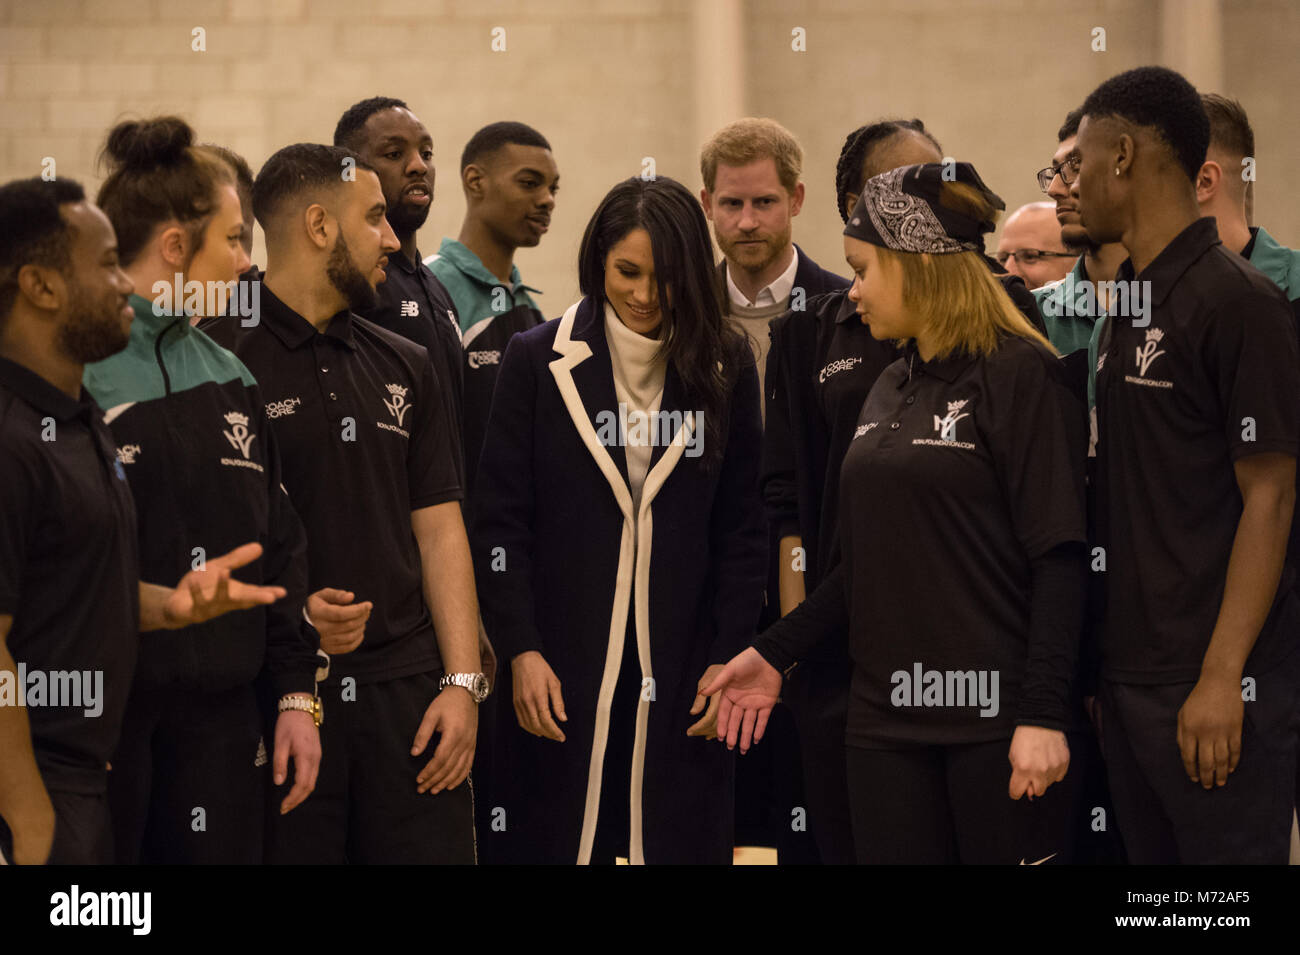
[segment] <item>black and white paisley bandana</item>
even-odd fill
[[[983,236],[996,227],[991,220],[977,220],[939,203],[942,182],[949,181],[966,183],[979,189],[997,210],[1005,209],[1005,203],[986,186],[972,165],[966,161],[912,165],[890,170],[867,181],[844,230],[845,235],[895,250],[913,253],[949,253],[984,250]]]

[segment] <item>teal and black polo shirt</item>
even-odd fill
[[[517,266],[512,266],[509,283],[504,283],[487,269],[477,255],[458,241],[445,237],[437,253],[424,262],[451,295],[460,323],[465,359],[463,421],[466,497],[468,501],[483,444],[495,381],[507,344],[512,336],[542,323],[545,319],[528,292],[540,291],[522,283]]]
[[[219,691],[251,683],[265,667],[274,693],[313,692],[319,638],[303,621],[302,609],[307,593],[306,536],[281,483],[279,454],[256,381],[240,360],[192,325],[188,316],[156,315],[151,302],[133,294],[135,314],[127,347],[112,357],[85,367],[84,386],[100,406],[117,445],[117,455],[133,491],[139,517],[140,578],[169,586],[204,562],[252,540],[263,544],[263,556],[232,574],[247,583],[285,587],[288,596],[272,605],[239,611],[178,631],[142,634],[135,684],[142,689],[179,688]]]

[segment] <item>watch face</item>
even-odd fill
[[[489,688],[489,682],[484,674],[478,674],[474,681],[473,690],[476,696],[480,701],[488,696]]]

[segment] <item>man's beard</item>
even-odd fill
[[[56,346],[68,357],[82,364],[90,364],[108,358],[125,348],[129,340],[129,332],[122,329],[118,311],[120,299],[116,293],[105,297],[104,302],[95,302],[80,284],[70,280],[71,305],[67,320],[58,328]]]
[[[399,197],[398,201],[390,202],[386,213],[389,224],[400,241],[411,235],[424,225],[431,210],[432,203],[419,207],[406,206]]]
[[[1086,232],[1082,232],[1082,237],[1076,241],[1067,241],[1063,232],[1061,238],[1062,244],[1067,252],[1078,255],[1096,253],[1100,247],[1100,244],[1095,242],[1091,238]]]
[[[344,297],[350,310],[359,313],[367,312],[375,306],[377,300],[375,292],[364,275],[356,266],[352,258],[346,241],[340,232],[327,264],[327,276],[332,284]]]
[[[792,230],[787,228],[783,233],[763,239],[764,245],[762,253],[763,257],[757,261],[750,259],[744,261],[740,266],[748,271],[761,272],[773,263],[790,242]],[[747,238],[742,236],[740,239],[723,241],[719,238],[718,243],[724,255],[731,261],[737,261],[733,255],[740,242],[747,241],[753,241],[757,238]],[[756,251],[751,246],[750,251],[751,256]]]

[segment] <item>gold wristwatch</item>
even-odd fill
[[[323,707],[319,696],[314,695],[309,698],[299,695],[286,695],[278,700],[278,711],[282,713],[289,710],[298,710],[308,712],[312,717],[315,725],[318,729],[323,724]]]

